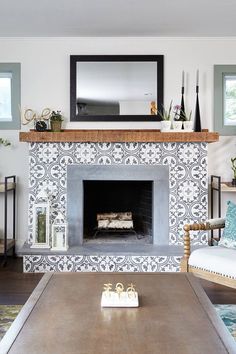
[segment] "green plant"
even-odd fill
[[[231,158],[231,168],[233,171],[234,179],[236,179],[236,156],[235,158]]]
[[[9,140],[0,138],[0,145],[6,146],[10,146],[11,144],[11,142]]]
[[[63,121],[63,118],[61,114],[61,111],[52,111],[50,117],[50,121]]]
[[[165,109],[164,105],[162,105],[163,109],[163,112],[162,112],[158,110],[157,112],[163,121],[170,121],[171,119],[172,103],[173,101],[171,100],[170,104],[168,109]]]
[[[174,108],[174,120],[177,121],[189,121],[191,120],[192,112],[191,110],[189,114],[188,114],[184,111],[182,110],[180,105],[175,105]]]
[[[184,116],[186,121],[191,121],[192,113],[192,109],[189,114],[188,116],[186,113],[187,112],[184,112]]]

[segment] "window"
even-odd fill
[[[219,132],[220,135],[236,135],[236,65],[215,65],[214,68],[214,129]]]
[[[20,129],[20,63],[0,63],[0,129]]]

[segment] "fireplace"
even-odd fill
[[[104,134],[107,140],[107,131],[94,132],[90,130],[89,134],[96,134],[96,142],[89,142],[91,137],[86,136],[86,132],[80,131],[80,138],[89,139],[84,142],[73,141],[69,142],[33,142],[29,144],[29,203],[28,207],[29,215],[28,221],[29,227],[28,238],[21,252],[24,258],[24,271],[30,272],[61,271],[152,271],[175,271],[179,269],[179,262],[183,252],[183,228],[184,224],[206,219],[208,214],[207,193],[208,189],[207,176],[207,143],[192,141],[200,136],[203,142],[209,136],[204,133],[192,133],[186,134],[172,133],[167,135],[171,142],[144,142],[147,132],[138,136],[139,142],[99,142],[99,134]],[[128,182],[138,185],[138,189],[144,189],[140,185],[146,185],[152,198],[151,209],[151,227],[147,233],[148,237],[148,243],[97,244],[86,242],[86,217],[84,213],[84,197],[87,192],[86,189],[90,182],[96,184],[100,182],[107,188],[106,183],[115,183],[120,189],[123,183],[126,191]],[[30,247],[33,240],[33,206],[36,197],[41,190],[46,190],[51,198],[51,223],[53,224],[58,211],[62,212],[67,218],[69,248],[65,253],[42,249],[34,249]],[[208,239],[205,231],[194,234],[193,245],[205,244]],[[122,132],[115,132],[116,139],[125,139]],[[186,142],[174,142],[175,137],[186,139]],[[156,140],[166,135],[155,132]],[[124,206],[119,204],[116,211],[123,212]],[[130,191],[132,198],[134,193]]]
[[[167,245],[169,241],[169,167],[160,165],[154,166],[86,166],[70,165],[67,169],[67,206],[69,246],[83,245],[86,242],[94,243],[101,242],[129,242],[146,243],[158,245]],[[129,230],[114,230],[108,230],[101,232],[97,228],[97,214],[110,212],[116,213],[123,212],[131,212],[134,226],[132,232]]]

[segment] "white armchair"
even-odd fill
[[[224,228],[225,224],[225,219],[213,219],[209,220],[205,223],[188,224],[184,226],[184,255],[181,261],[181,272],[192,272],[197,276],[204,279],[224,285],[231,287],[236,289],[236,249],[216,245],[212,246],[214,240],[220,240],[210,236],[209,241],[209,246],[198,248],[191,253],[190,240],[190,231],[203,230],[211,230]]]

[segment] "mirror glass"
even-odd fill
[[[162,106],[163,98],[163,62],[158,62],[157,56],[122,56],[85,56],[72,56],[71,67],[71,121],[96,120],[96,121],[111,120],[158,120],[157,109]]]

